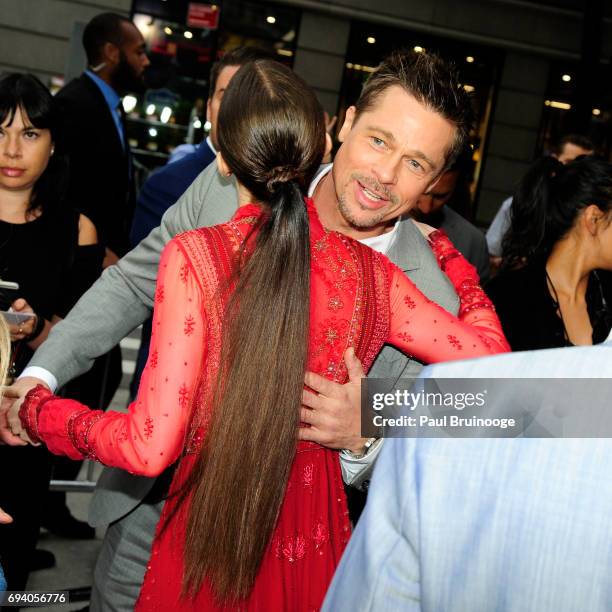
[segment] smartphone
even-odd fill
[[[0,279],[0,310],[8,311],[14,301],[20,297],[19,284],[15,282],[5,281]]]
[[[34,313],[25,313],[9,311],[0,311],[0,313],[4,318],[6,320],[7,324],[17,326],[23,323],[36,316]]]

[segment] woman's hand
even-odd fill
[[[33,310],[24,298],[20,298],[13,302],[11,307],[14,312],[25,313],[31,313],[32,317],[24,321],[17,325],[9,325],[9,328],[12,342],[23,340],[33,333],[36,323],[36,316]]]

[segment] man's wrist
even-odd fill
[[[368,438],[356,438],[355,441],[349,444],[340,449],[344,452],[352,454],[359,454],[362,450],[367,442]]]
[[[44,368],[36,366],[28,366],[23,371],[17,380],[28,378],[32,378],[36,379],[41,383],[45,385],[53,392],[57,391],[58,382],[55,376],[50,372]]]
[[[372,447],[379,438],[374,437],[370,438],[362,438],[356,446],[351,448],[347,448],[343,449],[351,458],[356,459],[360,459],[366,456]]]

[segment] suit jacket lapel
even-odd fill
[[[390,260],[398,266],[401,270],[405,272],[416,270],[422,267],[422,248],[427,246],[425,241],[422,235],[410,218],[404,217],[399,222],[396,235],[391,246],[387,254]]]
[[[417,286],[425,295],[453,314],[457,313],[459,302],[453,286],[449,279],[440,269],[433,253],[427,241],[410,217],[405,217],[399,222],[398,233],[387,255]]]

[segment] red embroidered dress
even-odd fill
[[[22,420],[32,438],[42,440],[52,452],[78,459],[86,457],[142,475],[155,476],[178,460],[171,491],[176,491],[192,469],[210,417],[209,407],[197,398],[204,397],[218,370],[224,307],[218,288],[230,276],[235,255],[262,209],[250,204],[240,208],[230,223],[188,232],[173,239],[165,249],[159,267],[151,351],[136,400],[125,413],[93,411],[72,400],[59,399],[40,387],[32,391],[22,409]],[[422,295],[412,282],[382,255],[349,238],[323,229],[312,203],[308,200],[312,259],[310,319],[309,369],[343,384],[347,377],[342,354],[352,345],[367,371],[384,343],[389,343],[427,363],[471,357],[509,350],[497,318],[481,288],[475,270],[461,258],[446,238],[438,232],[432,244],[440,263],[456,285],[461,299],[460,321]],[[308,612],[318,610],[351,531],[337,452],[309,442],[299,442],[279,519],[251,594],[238,609],[253,611],[287,610]],[[181,600],[184,538],[189,502],[188,497],[161,535],[158,530],[138,603],[137,610],[218,610],[206,581],[194,600]],[[163,520],[174,508],[176,500],[170,496],[161,515]],[[245,410],[256,410],[257,406],[245,406]]]

